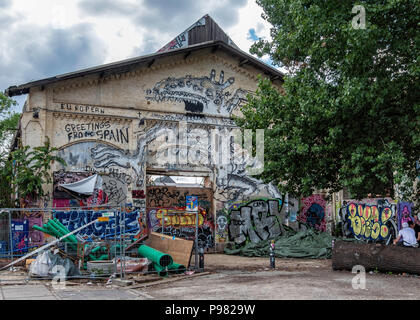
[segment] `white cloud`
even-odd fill
[[[249,38],[249,30],[254,29],[259,37],[269,37],[269,24],[261,18],[262,10],[253,0],[117,0],[40,0],[36,1],[18,0],[0,0],[0,69],[0,91],[10,86],[62,73],[155,52],[204,15],[208,13],[242,50],[249,52],[252,42]],[[18,97],[20,108],[24,105]]]

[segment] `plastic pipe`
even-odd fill
[[[50,224],[56,228],[58,230],[65,235],[71,232],[69,230],[61,224],[59,222],[57,223],[56,219],[51,219],[49,220],[49,224]],[[68,238],[72,240],[71,241],[77,244],[78,242],[77,238],[73,235]]]
[[[172,264],[172,265],[168,267],[169,271],[175,272],[179,274],[180,273],[184,273],[186,271],[186,267],[183,265],[175,263]]]
[[[159,265],[155,263],[153,264],[154,268],[157,272],[160,277],[166,277],[168,276],[168,272],[167,268],[164,268]]]
[[[141,245],[138,249],[138,253],[142,256],[149,259],[150,260],[161,267],[167,267],[173,264],[173,260],[171,256],[167,254],[165,254],[159,251],[145,245]]]
[[[57,237],[55,238],[60,238],[65,235],[67,234],[66,232],[66,234],[60,230],[56,228],[53,224],[49,223],[43,226],[48,230],[50,230],[53,236]],[[77,243],[73,242],[75,241],[70,238],[72,237],[67,237],[69,238],[64,239],[64,241],[70,244],[77,245]]]
[[[49,234],[48,231],[36,225],[34,225],[31,227],[35,230],[40,231],[44,233]]]

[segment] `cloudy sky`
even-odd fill
[[[154,53],[204,15],[208,13],[242,50],[248,52],[252,43],[260,37],[265,38],[269,36],[269,24],[261,18],[262,10],[253,0],[74,0],[0,0],[0,90],[4,91],[8,87],[68,72],[143,55]],[[14,97],[19,103],[16,111],[20,111],[26,96]]]

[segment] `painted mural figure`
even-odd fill
[[[168,78],[157,83],[154,88],[146,91],[146,99],[150,101],[154,101],[158,102],[167,101],[184,103],[186,111],[197,113],[214,113],[215,110],[220,115],[230,116],[231,112],[242,102],[246,101],[246,96],[249,92],[241,89],[237,89],[234,94],[224,91],[228,88],[235,82],[235,78],[232,77],[225,81],[224,78],[224,71],[220,72],[219,81],[216,80],[216,72],[213,68],[209,76],[199,77],[195,77],[188,75],[182,78]]]

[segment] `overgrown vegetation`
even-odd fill
[[[65,160],[53,154],[59,149],[52,147],[47,137],[44,145],[30,149],[30,146],[20,147],[10,152],[10,141],[11,136],[10,131],[17,127],[18,122],[20,115],[12,112],[12,108],[17,103],[0,93],[0,110],[3,120],[0,121],[0,141],[1,145],[0,160],[0,207],[5,208],[20,207],[20,201],[40,199],[46,195],[42,186],[52,182],[52,178],[50,174],[51,165],[56,161],[66,166]]]
[[[264,180],[278,182],[281,190],[297,196],[307,196],[320,189],[336,192],[347,187],[354,198],[361,199],[370,194],[398,198],[409,201],[418,200],[418,194],[414,193],[413,184],[417,177],[416,162],[420,157],[420,115],[419,46],[420,40],[419,25],[420,7],[412,0],[364,0],[357,2],[366,10],[366,27],[357,29],[351,26],[356,14],[352,13],[354,2],[329,0],[324,1],[304,0],[257,0],[264,11],[263,17],[272,25],[271,40],[260,40],[253,45],[251,52],[261,57],[268,55],[275,65],[285,68],[289,71],[283,84],[284,94],[280,94],[270,81],[261,79],[256,94],[243,109],[244,118],[237,121],[240,126],[251,129],[270,129],[265,131],[265,171],[261,176]],[[395,185],[399,185],[400,194],[394,194]]]

